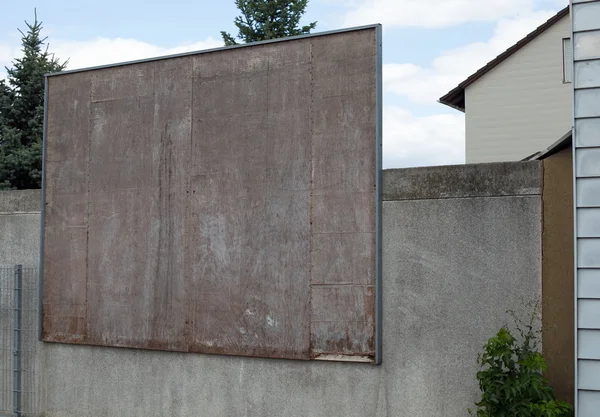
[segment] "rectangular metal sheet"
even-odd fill
[[[47,339],[76,343],[85,340],[87,332],[87,310],[86,299],[87,287],[85,277],[87,253],[87,184],[89,164],[89,118],[91,83],[91,73],[74,74],[69,80],[58,77],[53,84],[54,94],[49,95],[46,131],[47,136],[55,138],[52,142],[46,144],[46,175],[45,186],[46,194],[44,210],[44,235],[45,247],[44,268],[45,274],[53,277],[53,283],[44,289],[42,324],[44,335]]]
[[[600,392],[588,391],[579,391],[577,395],[578,395],[578,417],[597,417],[600,406]]]
[[[575,90],[575,111],[578,115],[578,117],[600,117],[600,108],[598,108],[597,104],[600,99],[600,88],[593,88],[591,89]]]
[[[576,203],[577,207],[600,207],[600,178],[576,178]]]
[[[591,32],[574,33],[574,59],[575,61],[600,58],[600,30],[590,31]],[[581,115],[577,116],[581,118]]]
[[[585,238],[586,237],[600,237],[600,208],[578,208],[577,211],[578,222],[577,223],[577,236]]]
[[[577,241],[577,250],[578,266],[585,268],[600,268],[600,239],[594,238],[579,238]]]
[[[591,390],[600,391],[600,361],[580,359],[578,362],[578,389],[583,390]]]
[[[580,119],[575,121],[575,127],[576,133],[575,138],[577,148],[584,147],[600,147],[600,118],[594,118],[592,119]]]
[[[600,148],[583,148],[578,150],[576,157],[576,171],[577,177],[600,177],[600,164],[597,162],[600,161]]]
[[[584,329],[600,329],[600,299],[579,299],[578,302],[577,315],[578,313],[578,327]]]
[[[580,330],[578,333],[578,357],[581,359],[589,359],[600,360],[600,330]]]
[[[580,269],[578,272],[578,294],[579,298],[596,298],[600,299],[600,268],[598,269]]]
[[[583,61],[574,63],[575,81],[575,88],[587,88],[600,87],[600,60],[595,60],[591,61]]]
[[[598,23],[600,19],[600,3],[590,2],[591,3],[577,4],[573,5],[572,11],[573,15],[572,19],[573,25],[573,31],[583,31],[597,29]]]
[[[45,185],[44,308],[43,340],[50,341],[124,347],[297,359],[328,358],[373,362],[376,356],[377,210],[379,199],[376,184],[380,163],[377,153],[379,125],[380,27],[374,26],[354,30],[69,73],[48,77],[47,148]]]

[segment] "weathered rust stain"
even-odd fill
[[[117,67],[51,78],[47,137],[49,161],[45,231],[43,339],[52,342],[275,358],[367,361],[374,356],[375,204],[375,91],[376,51],[375,28],[332,35]]]

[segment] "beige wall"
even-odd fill
[[[571,147],[551,156],[543,161],[544,172],[543,201],[542,258],[542,275],[543,351],[548,367],[546,374],[555,390],[557,398],[573,403],[574,383],[574,289],[573,215],[572,153]]]
[[[570,37],[570,21],[568,15],[465,90],[466,109],[466,159],[467,163],[520,160],[538,151],[546,148],[566,133],[571,127],[571,85],[562,83],[562,37]]]

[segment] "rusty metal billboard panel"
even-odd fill
[[[43,294],[42,337],[43,341],[176,351],[300,359],[321,359],[378,362],[379,233],[379,182],[381,166],[381,30],[379,25],[355,29],[49,75],[47,83],[43,228]]]

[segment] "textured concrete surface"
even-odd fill
[[[383,177],[383,200],[426,199],[498,196],[515,195],[537,195],[541,194],[542,180],[541,162],[537,161],[529,162],[513,162],[443,166],[385,170]]]
[[[178,353],[45,343],[38,372],[44,379],[38,394],[46,417],[180,416],[393,417],[400,416],[423,417],[464,417],[478,395],[476,380],[476,357],[483,343],[508,319],[504,311],[541,294],[541,197],[531,190],[524,195],[513,195],[514,186],[505,186],[489,197],[430,198],[396,195],[397,200],[384,202],[383,221],[384,301],[383,366],[342,363],[309,362]],[[13,246],[12,254],[38,245],[34,237],[39,234],[39,216],[33,213],[18,233],[32,238],[3,241],[2,248]],[[410,174],[414,180],[425,186],[442,168],[424,169],[386,171],[383,176]],[[467,184],[456,182],[454,188],[446,188],[445,193],[461,196]],[[492,176],[493,171],[472,167],[482,176]],[[19,216],[11,214],[3,217],[14,220]],[[469,175],[474,181],[486,181]],[[497,179],[486,178],[490,184]]]
[[[3,213],[8,213],[13,214],[19,212],[31,213],[32,212],[40,212],[41,208],[41,202],[40,198],[41,194],[41,190],[15,190],[13,191],[0,191],[0,215]]]
[[[40,213],[25,213],[5,214],[0,213],[0,266],[12,266],[17,264],[21,264],[25,267],[37,267],[39,263],[40,239]]]
[[[411,196],[396,195],[398,200],[384,202],[383,221],[384,303],[383,364],[379,366],[338,363],[310,362],[188,354],[56,344],[44,344],[45,377],[44,388],[45,415],[49,417],[160,416],[199,416],[390,417],[394,416],[429,417],[434,416],[463,417],[477,399],[476,357],[486,340],[508,321],[506,309],[519,310],[524,302],[539,296],[541,288],[541,197],[531,190],[528,195],[503,196],[515,188],[496,188],[498,196],[410,200]],[[429,172],[424,168],[419,176],[413,175],[414,181],[428,182]],[[447,192],[459,195],[464,184],[458,183]],[[478,170],[479,175],[492,175],[493,171]]]
[[[41,194],[40,190],[26,190],[24,191],[8,191],[0,192],[0,266],[12,266],[16,264],[21,264],[25,267],[38,267],[40,256],[40,220]]]
[[[40,354],[43,343],[38,342],[38,325],[39,281],[38,268],[40,257],[40,190],[0,192],[0,269],[0,282],[0,379],[0,413],[2,404],[12,404],[12,373],[9,368],[12,361],[12,341],[13,317],[12,301],[14,293],[13,288],[14,266],[20,263],[24,267],[22,284],[23,288],[22,335],[25,348],[22,360],[24,371],[22,376],[24,395],[23,404],[26,415],[37,415],[41,393],[39,386],[42,371]]]
[[[346,360],[375,356],[375,240],[376,114],[377,30],[375,26],[352,31],[209,52],[80,72],[59,74],[48,78],[47,169],[45,220],[43,340],[51,342],[310,360],[323,355],[347,354]]]

